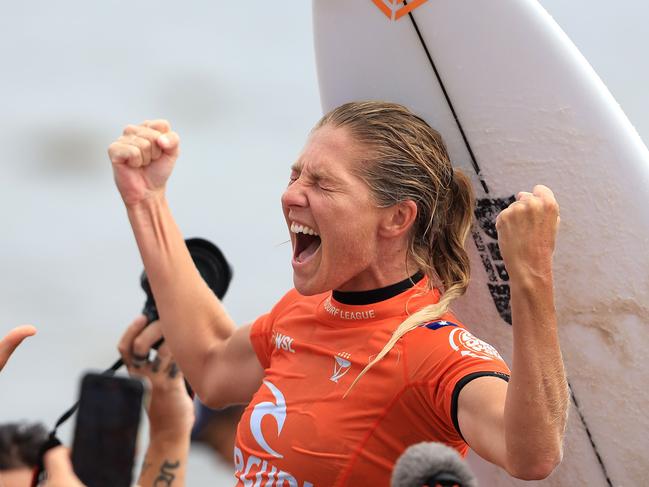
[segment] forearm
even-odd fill
[[[190,443],[189,432],[185,436],[176,440],[156,438],[152,437],[143,463],[138,483],[139,487],[183,487],[185,484],[185,478],[188,455]]]
[[[567,418],[568,391],[559,343],[553,292],[552,275],[550,270],[546,275],[527,276],[523,279],[511,278],[511,301],[514,337],[512,371],[505,406],[505,436],[509,470],[529,472],[529,466],[533,464],[532,477],[541,477],[550,473],[561,457],[561,446]],[[533,475],[538,469],[539,475]]]
[[[178,364],[191,383],[198,387],[204,374],[203,367],[208,356],[234,332],[235,325],[219,301],[201,277],[192,260],[181,233],[174,220],[164,196],[144,200],[137,205],[128,208],[128,214],[156,302],[160,317],[162,331]]]

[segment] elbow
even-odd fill
[[[541,456],[541,455],[524,460],[520,460],[509,465],[507,470],[510,475],[518,479],[528,481],[545,479],[550,476],[562,461],[562,452],[560,449],[555,453]]]
[[[232,387],[236,387],[237,383],[225,382],[218,377],[211,377],[201,382],[194,391],[200,402],[209,408],[217,410],[241,403],[237,400],[236,390]]]
[[[201,403],[211,409],[221,409],[228,405],[222,402],[223,395],[218,393],[214,388],[201,387],[200,389],[194,389],[194,391]]]

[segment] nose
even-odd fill
[[[304,207],[308,206],[308,200],[305,192],[305,188],[300,179],[298,179],[289,184],[283,193],[281,198],[282,206],[286,208],[295,207]]]

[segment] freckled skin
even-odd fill
[[[343,128],[321,127],[310,136],[292,171],[290,182],[281,198],[284,215],[289,229],[292,221],[311,227],[320,234],[322,241],[320,249],[306,263],[293,263],[295,288],[303,295],[311,295],[333,289],[346,290],[374,289],[382,286],[385,263],[380,260],[383,243],[378,229],[385,212],[375,204],[368,187],[361,179],[352,173],[353,164],[358,164],[359,154],[357,145]],[[295,234],[291,233],[291,239],[294,250],[296,242]]]

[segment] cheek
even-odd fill
[[[348,263],[351,265],[356,265],[361,264],[368,260],[373,253],[374,238],[370,230],[360,225],[346,224],[338,228],[330,237],[327,253],[333,256],[338,263]]]

